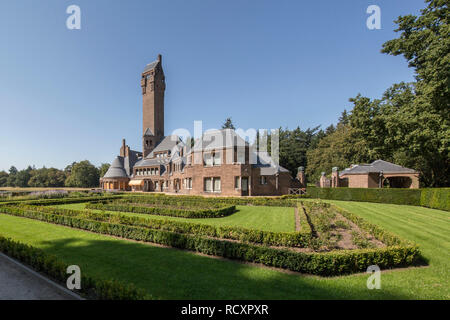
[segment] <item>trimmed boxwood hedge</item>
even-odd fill
[[[69,198],[71,197],[63,198],[48,199],[26,200],[13,200],[6,202],[0,204],[1,205],[14,205],[18,204],[23,205],[21,204],[28,205],[40,205],[44,206],[51,205],[59,205],[77,203],[87,202],[92,201],[111,200],[120,199],[123,195],[116,195],[112,196],[106,196],[84,197],[79,197]]]
[[[283,196],[277,197],[209,197],[185,195],[174,195],[155,194],[151,195],[125,195],[121,201],[136,201],[145,202],[146,199],[150,202],[157,201],[164,201],[168,203],[172,202],[177,203],[185,203],[191,206],[196,205],[216,205],[218,204],[237,205],[268,206],[293,207],[297,206],[298,200],[287,198]]]
[[[278,246],[295,247],[310,247],[312,235],[310,227],[304,214],[303,215],[306,225],[302,226],[302,232],[275,232],[251,229],[234,226],[216,226],[197,223],[178,221],[144,218],[118,214],[111,214],[103,212],[95,212],[88,210],[80,210],[39,206],[20,206],[24,210],[42,212],[53,214],[70,216],[84,219],[128,225],[148,228],[173,232],[191,234],[240,241],[250,243]]]
[[[316,198],[332,200],[354,201],[386,203],[405,205],[420,205],[420,196],[421,192],[420,189],[400,189],[391,188],[387,189],[379,188],[329,188],[307,187],[307,194],[312,198]]]
[[[36,271],[41,272],[60,283],[65,283],[68,277],[66,272],[69,265],[63,262],[53,255],[47,253],[42,250],[4,237],[0,235],[0,251],[9,256],[29,266]],[[91,299],[106,300],[145,300],[152,299],[152,297],[133,285],[124,284],[116,280],[110,280],[98,279],[87,276],[82,273],[81,278],[81,289],[75,292],[80,293],[86,297]]]
[[[443,210],[450,211],[450,188],[428,188],[426,189],[421,189],[420,205],[431,208]]]
[[[329,188],[307,187],[307,193],[309,197],[314,198],[333,200],[354,201],[384,203],[405,205],[423,206],[443,210],[450,211],[450,188],[409,189],[393,188]]]
[[[207,209],[201,209],[195,210],[171,208],[159,207],[154,207],[134,206],[125,204],[117,203],[108,203],[99,202],[95,203],[88,203],[86,206],[87,209],[92,209],[110,211],[128,212],[146,214],[166,216],[182,217],[187,218],[215,218],[224,217],[232,214],[237,211],[235,205],[229,206],[225,206],[217,208]]]
[[[109,235],[135,240],[156,243],[217,256],[249,262],[253,262],[275,267],[301,272],[325,276],[332,276],[366,271],[367,267],[371,265],[377,265],[382,269],[408,266],[419,261],[420,255],[418,247],[414,245],[405,244],[389,247],[373,249],[343,250],[322,253],[312,252],[301,252],[264,246],[252,245],[238,242],[208,238],[159,230],[102,222],[40,212],[27,211],[19,208],[0,207],[1,212],[7,209],[13,209],[8,214],[25,217]]]

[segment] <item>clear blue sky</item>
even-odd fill
[[[141,133],[142,101],[140,85],[140,74],[147,63],[155,60],[158,53],[162,54],[167,86],[166,92],[165,117],[166,134],[177,128],[193,129],[193,120],[202,120],[205,128],[218,128],[229,115],[239,128],[310,127],[335,123],[342,110],[351,106],[347,99],[360,93],[375,99],[393,83],[413,80],[413,74],[402,57],[394,57],[379,53],[382,43],[395,37],[393,20],[400,15],[411,13],[416,14],[425,6],[423,0],[344,0],[340,1],[228,0],[166,0],[155,1],[45,0],[39,1],[5,0],[0,3],[0,170],[7,170],[12,164],[21,169],[29,165],[63,168],[72,162],[87,159],[96,165],[111,161],[118,152],[123,136],[132,148],[141,151]],[[368,30],[366,26],[366,7],[375,3],[381,8],[382,30]],[[66,9],[71,3],[81,7],[81,30],[67,30],[66,25]]]

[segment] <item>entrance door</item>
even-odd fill
[[[247,196],[248,194],[248,177],[242,177],[241,180],[241,186],[242,194],[243,196]]]

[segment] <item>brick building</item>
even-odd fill
[[[275,195],[288,194],[290,186],[298,186],[298,182],[293,180],[288,170],[276,164],[267,152],[258,152],[232,129],[215,130],[206,132],[191,145],[186,145],[179,137],[174,135],[164,136],[164,106],[165,78],[162,66],[161,54],[157,60],[147,65],[141,76],[141,84],[143,99],[143,152],[132,151],[126,144],[124,139],[120,153],[100,182],[103,189],[128,190],[148,192],[163,192],[200,195],[223,195],[230,196]]]
[[[369,164],[365,164],[353,165],[339,173],[338,168],[334,167],[332,171],[331,179],[328,179],[323,171],[319,181],[320,187],[340,187],[363,188],[380,188],[384,187],[399,188],[419,188],[419,172],[412,169],[407,168],[382,160],[377,160]]]

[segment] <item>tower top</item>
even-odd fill
[[[158,53],[157,60],[154,61],[148,64],[147,64],[142,73],[146,73],[156,68],[158,64],[162,65],[162,55]]]

